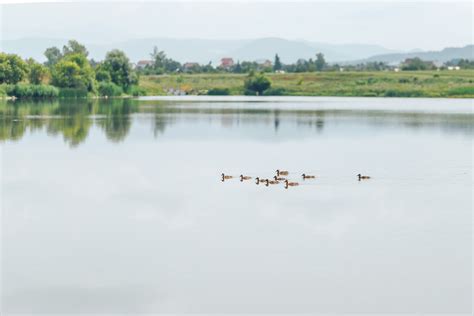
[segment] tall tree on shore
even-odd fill
[[[11,84],[15,84],[19,82],[25,78],[28,72],[28,67],[25,61],[22,60],[18,55],[12,54],[6,54],[0,52],[0,84],[4,83]]]
[[[316,56],[315,65],[316,71],[322,71],[326,66],[327,65],[323,54],[321,53],[317,53]]]
[[[44,54],[47,59],[47,60],[45,63],[46,66],[51,67],[58,63],[61,58],[63,57],[61,51],[56,47],[50,47],[45,50]]]
[[[275,56],[273,68],[274,71],[277,71],[282,69],[282,64],[278,55],[277,53]]]
[[[63,48],[63,54],[64,56],[72,54],[81,54],[87,57],[89,53],[85,46],[79,43],[78,41],[74,40],[69,40],[67,45],[64,45]]]
[[[137,79],[130,65],[130,61],[123,51],[115,49],[107,53],[104,62],[99,66],[99,70],[107,72],[110,76],[110,81],[119,86],[125,90],[127,90],[132,84],[136,83]],[[97,71],[96,78],[99,73]]]
[[[47,75],[48,73],[48,68],[37,62],[31,58],[27,60],[28,68],[29,68],[28,77],[29,82],[36,85],[41,84]]]
[[[70,88],[83,89],[89,91],[95,91],[95,73],[86,57],[82,54],[78,53],[79,54],[70,54],[61,59],[52,69],[52,81],[53,85],[63,88]]]

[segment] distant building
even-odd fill
[[[272,62],[270,60],[266,59],[260,59],[255,61],[259,66],[263,68],[267,68],[272,67]]]
[[[400,68],[396,67],[394,68],[393,69],[394,72],[399,72],[400,70]]]
[[[154,65],[154,62],[151,60],[140,60],[136,65],[136,69],[143,69],[147,67],[148,66],[150,67]]]
[[[450,70],[460,70],[460,67],[458,66],[448,66],[447,69]]]
[[[199,63],[193,62],[187,62],[183,64],[183,69],[184,71],[188,71],[193,69],[199,67]]]
[[[283,70],[276,70],[275,73],[281,74],[285,74],[285,71]]]
[[[227,58],[221,58],[221,63],[220,67],[227,69],[232,67],[234,64],[234,62],[232,58],[225,57]]]

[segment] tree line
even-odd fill
[[[84,45],[75,40],[71,40],[61,48],[55,47],[47,48],[44,53],[46,59],[45,63],[40,63],[31,58],[24,60],[17,55],[13,54],[0,53],[0,94],[5,90],[7,95],[22,97],[85,97],[90,95],[111,96],[119,96],[125,93],[131,95],[140,95],[144,93],[138,86],[140,75],[156,75],[178,73],[224,73],[249,74],[244,80],[244,90],[246,94],[261,94],[271,88],[271,83],[264,73],[277,72],[300,73],[307,72],[338,71],[382,71],[394,68],[383,62],[369,62],[351,65],[328,64],[322,52],[315,54],[314,58],[300,59],[294,63],[284,64],[277,53],[274,57],[273,62],[237,61],[237,63],[225,66],[213,66],[211,62],[206,64],[190,63],[183,64],[167,56],[165,52],[155,47],[150,54],[151,60],[145,67],[135,67],[123,51],[116,49],[107,52],[104,59],[100,62],[89,58],[89,52]],[[439,69],[433,62],[421,60],[420,58],[407,59],[400,65],[400,69],[409,71]],[[474,69],[474,60],[460,59],[446,63],[443,67],[457,66],[469,69]],[[217,89],[210,89],[209,94],[224,94],[227,92]],[[272,90],[271,93],[280,93]]]
[[[32,58],[25,60],[14,54],[0,53],[0,84],[7,84],[7,95],[39,97],[44,96],[64,96],[83,97],[89,95],[116,96],[126,93],[134,94],[138,88],[139,76],[134,70],[129,59],[123,51],[115,50],[107,52],[104,61],[98,62],[88,59],[89,53],[85,46],[74,40],[70,40],[62,49],[55,47],[47,48],[44,54],[47,60],[44,64],[39,63]]]

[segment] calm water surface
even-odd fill
[[[25,313],[248,313],[470,313],[472,298],[472,218],[474,113],[472,100],[327,98],[145,98],[141,100],[30,102],[0,103],[2,214],[2,314]],[[290,170],[290,177],[302,185],[286,190],[282,185],[267,187],[250,182],[220,181],[220,173],[270,177],[277,168]],[[304,172],[318,175],[320,179],[303,182],[299,176]],[[358,172],[374,177],[365,183],[355,180]]]

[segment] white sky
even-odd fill
[[[149,1],[135,2],[90,1],[79,3],[44,3],[12,4],[13,0],[3,0],[1,21],[2,25],[1,34],[3,39],[29,38],[33,37],[66,39],[73,38],[86,42],[119,41],[136,38],[158,37],[179,38],[237,39],[267,37],[276,37],[333,43],[353,43],[378,44],[389,48],[406,50],[415,48],[428,49],[439,49],[448,46],[462,46],[473,43],[473,2],[439,1],[380,1],[376,2],[348,1],[293,1],[289,2],[255,1],[231,1],[227,0],[202,2],[176,1],[172,3],[163,1],[155,2]]]

